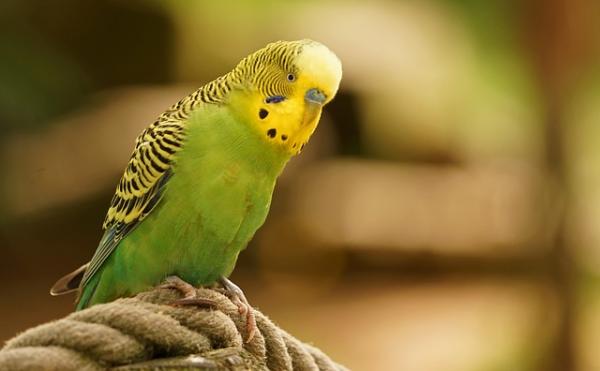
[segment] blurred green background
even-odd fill
[[[327,109],[317,133],[303,154],[291,162],[277,186],[269,219],[241,258],[233,278],[245,290],[251,302],[294,335],[317,346],[351,369],[420,371],[511,370],[600,370],[600,201],[600,5],[598,1],[573,0],[286,1],[251,1],[229,2],[148,0],[144,1],[5,0],[0,3],[0,207],[0,341],[29,327],[71,312],[73,297],[50,298],[47,291],[55,279],[90,259],[101,235],[101,222],[137,134],[163,110],[204,83],[230,70],[244,56],[274,40],[312,38],[328,45],[343,60],[344,76],[338,98]]]

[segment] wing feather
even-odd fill
[[[91,278],[102,266],[124,237],[134,229],[154,208],[161,200],[165,186],[172,173],[172,165],[185,142],[186,132],[186,124],[191,112],[206,104],[221,104],[231,89],[232,83],[240,83],[240,75],[230,73],[207,84],[181,100],[170,108],[137,137],[133,153],[122,177],[119,183],[103,224],[104,234],[96,251],[81,281],[80,289],[84,287]]]
[[[124,237],[134,229],[154,208],[161,200],[166,183],[172,174],[172,165],[185,140],[185,120],[174,120],[172,114],[168,111],[141,133],[136,140],[135,147],[125,171],[118,184],[103,224],[104,234],[96,251],[81,281],[82,288],[102,266]]]

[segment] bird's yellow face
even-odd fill
[[[244,68],[251,71],[247,92],[248,102],[243,108],[244,114],[251,117],[250,122],[267,141],[293,155],[297,154],[302,150],[317,127],[323,107],[333,99],[338,90],[342,74],[341,63],[335,54],[322,44],[309,40],[288,42],[279,42],[271,44],[246,58],[236,69]]]

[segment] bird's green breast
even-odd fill
[[[187,134],[185,144],[173,166],[173,175],[167,183],[162,200],[157,206],[119,245],[102,270],[98,295],[95,301],[106,301],[118,296],[129,295],[160,283],[167,275],[177,275],[184,280],[196,285],[213,283],[222,275],[229,276],[234,266],[239,252],[243,249],[267,216],[276,179],[290,156],[269,145],[241,118],[224,106],[204,106],[187,123]],[[110,291],[103,295],[101,290]]]

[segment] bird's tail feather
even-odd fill
[[[81,289],[80,294],[77,301],[76,310],[77,311],[84,309],[88,307],[93,296],[98,286],[99,280],[99,275],[97,274],[92,276],[85,286]]]
[[[62,277],[54,284],[50,290],[50,294],[54,296],[66,294],[72,292],[77,291],[79,287],[84,274],[88,267],[89,263],[83,265],[76,270]]]

